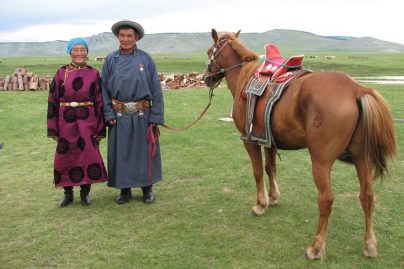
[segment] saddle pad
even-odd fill
[[[288,78],[287,80],[280,83],[268,83],[268,80],[262,83],[266,85],[265,89],[258,91],[259,95],[253,90],[249,91],[247,88],[247,112],[246,135],[242,139],[248,142],[270,148],[275,146],[274,143],[274,139],[272,135],[271,124],[270,120],[271,116],[272,110],[275,104],[280,98],[282,94],[287,87],[293,79],[299,77],[301,71],[296,71],[294,75]],[[257,102],[257,98],[265,98],[266,105],[264,110],[260,112],[256,111],[255,107]],[[254,122],[258,122],[263,128],[257,128],[254,124]],[[265,90],[269,91],[269,94],[265,94],[265,96],[261,96]],[[257,79],[255,77],[254,80],[250,78],[250,81],[254,81]]]
[[[261,81],[260,79],[253,76],[252,76],[249,81],[246,88],[246,93],[249,94],[253,94],[260,97],[267,87],[268,83],[269,83],[270,79],[265,79],[267,80]]]

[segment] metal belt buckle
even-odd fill
[[[71,102],[70,105],[72,107],[77,107],[78,106],[78,102]]]
[[[133,113],[137,111],[137,109],[136,102],[128,102],[130,103],[125,103],[125,110],[130,113]]]

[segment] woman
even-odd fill
[[[103,114],[103,106],[99,71],[87,65],[88,43],[84,38],[74,38],[68,42],[67,51],[72,60],[70,64],[61,67],[57,70],[50,87],[48,100],[47,129],[48,136],[57,141],[54,165],[54,182],[57,187],[64,187],[64,198],[58,203],[61,208],[73,203],[73,186],[80,186],[81,205],[86,206],[92,204],[89,195],[91,184],[108,181],[103,161],[99,149],[99,141],[105,137],[105,126]]]

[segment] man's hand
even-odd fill
[[[116,119],[112,119],[107,122],[109,126],[110,125],[116,125],[117,122]]]

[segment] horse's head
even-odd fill
[[[229,58],[227,54],[230,52],[225,51],[226,46],[230,44],[231,40],[237,38],[240,32],[229,34],[231,33],[226,33],[221,35],[220,37],[214,28],[211,33],[214,43],[207,51],[208,57],[207,66],[203,76],[203,79],[206,85],[212,89],[217,87],[225,76],[226,68],[226,63]]]
[[[214,28],[211,33],[214,42],[207,52],[208,56],[207,67],[204,73],[203,78],[206,85],[212,89],[218,86],[223,78],[225,77],[226,72],[241,66],[245,63],[251,61],[258,59],[258,55],[254,52],[248,49],[239,42],[238,38],[240,31],[236,33],[228,33],[226,32],[219,35]]]

